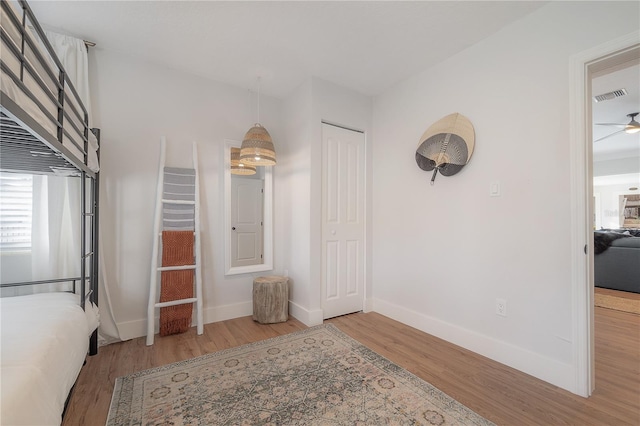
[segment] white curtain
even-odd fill
[[[80,179],[52,176],[38,176],[33,177],[32,241],[32,280],[43,280],[55,278],[71,278],[80,276],[80,266],[78,261],[81,255],[80,250]],[[48,291],[64,290],[64,288],[54,284],[47,287]]]
[[[38,183],[34,182],[34,199],[33,222],[44,229],[38,233],[34,228],[32,235],[38,235],[38,249],[42,255],[42,265],[33,265],[43,274],[57,272],[58,276],[80,276],[78,260],[81,255],[79,251],[80,201],[80,180],[76,178],[54,177],[38,177]],[[49,31],[45,31],[47,37],[78,93],[91,119],[91,104],[89,86],[88,53],[83,40]],[[119,331],[112,310],[106,271],[104,269],[102,240],[99,240],[99,251],[100,256],[99,295],[100,325],[99,331],[100,345],[121,340]],[[35,206],[36,189],[38,197],[39,206]],[[41,242],[40,239],[48,239],[48,243]],[[34,261],[39,256],[33,256]]]

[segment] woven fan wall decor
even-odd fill
[[[461,114],[455,113],[446,116],[431,125],[421,137],[415,156],[418,166],[424,171],[433,171],[430,185],[433,185],[438,172],[445,176],[451,176],[457,173],[470,161],[475,145],[475,133],[472,123]]]

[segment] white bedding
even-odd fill
[[[70,293],[43,293],[32,295],[0,298],[0,324],[1,330],[0,365],[0,425],[57,425],[61,423],[64,404],[71,388],[75,382],[86,357],[89,343],[89,335],[98,325],[97,308],[90,304],[84,313],[78,303],[78,296]]]
[[[4,95],[9,97],[56,139],[57,131],[57,125],[49,119],[35,103],[18,87],[10,76],[3,72],[0,76],[0,87]],[[57,118],[58,113],[57,106],[49,100],[46,94],[36,82],[25,72],[23,82],[31,93],[41,102],[52,116]],[[17,46],[21,46],[21,35],[4,11],[0,10],[0,24]],[[99,171],[99,164],[97,154],[98,142],[94,134],[89,131],[88,167],[95,172]],[[20,75],[20,63],[2,41],[2,59],[5,63],[16,75]],[[49,78],[42,67],[38,67],[38,59],[28,48],[25,55],[41,77],[54,93],[58,93],[56,87],[49,82]],[[77,148],[65,134],[63,138],[63,144],[82,164],[84,156],[82,151]],[[58,69],[48,55],[45,48],[40,48],[48,66],[56,76]],[[74,140],[82,147],[82,135],[78,134],[71,126],[67,125],[63,127],[72,135]],[[18,17],[22,16],[21,7],[11,2],[7,2]],[[37,44],[40,42],[36,34],[27,27],[27,30]],[[76,126],[82,130],[82,123],[75,121]],[[76,110],[81,111],[80,107],[75,103]]]

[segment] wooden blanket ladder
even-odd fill
[[[161,141],[160,161],[158,176],[157,193],[154,222],[153,245],[151,267],[147,325],[147,335],[146,344],[151,346],[154,342],[154,337],[156,321],[156,309],[173,306],[195,303],[196,322],[198,336],[203,333],[202,277],[199,209],[200,205],[199,194],[198,164],[197,147],[193,141],[193,169],[184,169],[165,167],[166,153],[166,139],[162,136]],[[168,266],[159,266],[159,255],[163,231],[182,231],[193,230],[194,236],[193,253],[194,263]],[[181,298],[158,302],[158,276],[164,271],[183,271],[194,270],[195,292],[195,297]]]

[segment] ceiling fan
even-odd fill
[[[634,134],[640,132],[640,123],[634,119],[635,117],[640,114],[640,111],[635,113],[631,113],[626,116],[630,118],[630,122],[626,124],[616,123],[594,123],[597,125],[622,127],[622,129],[603,137],[596,140],[594,142],[598,142],[623,132],[630,134]]]

